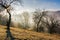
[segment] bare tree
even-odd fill
[[[50,21],[51,23],[47,26],[49,26],[48,30],[49,28],[49,33],[56,33],[56,29],[60,26],[59,20],[54,19],[56,18],[50,17]]]
[[[7,10],[7,11],[9,15],[9,20],[7,24],[8,24],[7,27],[8,25],[8,30],[11,22],[11,15],[9,11],[11,10],[11,3],[15,2],[13,1],[19,1],[17,0],[7,0],[9,1],[5,0],[0,0],[0,5]],[[21,1],[22,0],[20,0],[20,1]]]
[[[29,27],[28,23],[29,19],[29,14],[30,13],[26,12],[21,13],[23,14],[24,20],[24,29],[30,28]]]
[[[11,18],[10,9],[11,11],[11,3],[13,3],[15,1],[20,1],[21,4],[21,0],[0,0],[0,5],[7,10],[7,12],[9,15],[9,19],[7,23],[7,38],[10,37],[11,37],[11,40],[13,39],[10,32],[10,28]],[[6,38],[6,40],[7,40],[7,39]]]
[[[59,20],[56,19],[52,17],[48,16],[47,16],[45,21],[41,20],[41,22],[44,22],[42,24],[44,25],[45,23],[48,30],[48,33],[60,33],[56,31],[58,30],[60,30],[59,29],[60,25]],[[56,29],[57,29],[57,30],[56,30]]]
[[[39,26],[42,28],[40,25],[42,18],[46,15],[45,11],[41,12],[39,11],[41,10],[36,10],[34,13],[34,19],[33,17],[35,24],[36,22],[37,32],[39,31]]]

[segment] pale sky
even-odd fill
[[[23,2],[24,8],[29,9],[34,9],[38,8],[43,9],[49,9],[56,10],[60,10],[60,0],[22,0]]]

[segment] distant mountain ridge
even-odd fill
[[[60,20],[60,11],[47,11],[48,15],[54,17],[56,19]]]

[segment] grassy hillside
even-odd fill
[[[60,35],[59,35],[55,34],[57,35],[53,34],[41,33],[39,33],[35,32],[22,29],[10,27],[12,28],[10,29],[11,33],[15,39],[13,40],[60,40]],[[4,40],[6,37],[6,26],[1,26],[0,24],[0,40]]]

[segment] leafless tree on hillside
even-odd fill
[[[11,17],[10,11],[11,9],[11,3],[13,3],[15,1],[20,1],[21,4],[21,0],[0,0],[0,5],[7,10],[7,12],[9,15],[9,19],[7,23],[7,38],[9,37],[12,39],[10,40],[14,40],[12,36],[11,35],[10,29]],[[5,39],[7,40],[9,39],[7,39]]]
[[[56,27],[57,29],[59,25],[60,26],[59,20],[54,19],[56,18],[50,17],[50,20],[51,24],[49,26],[49,33],[56,33]]]
[[[45,11],[41,12],[39,11],[41,10],[36,10],[34,13],[34,19],[33,17],[35,24],[36,22],[37,33],[39,30],[39,26],[42,28],[40,25],[42,18],[46,15]]]

